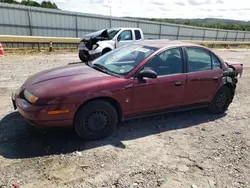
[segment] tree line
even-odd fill
[[[222,23],[198,23],[194,21],[196,20],[189,21],[191,20],[185,20],[181,21],[166,19],[156,19],[152,18],[151,21],[164,22],[166,23],[181,24],[200,27],[214,28],[218,29],[233,30],[250,31],[250,25],[247,21],[246,24],[238,24],[233,22],[231,23],[223,23],[223,21],[220,22]]]
[[[208,18],[209,19],[190,19],[192,20],[186,19],[161,19],[153,18],[149,19],[145,18],[142,20],[148,20],[160,22],[177,24],[181,24],[193,26],[202,27],[213,28],[218,29],[233,30],[250,31],[250,22],[237,21],[233,20],[212,19]],[[43,1],[40,3],[35,1],[29,0],[23,0],[19,2],[15,0],[0,0],[0,2],[12,4],[18,4],[28,6],[40,7],[45,8],[55,9],[59,9],[56,4],[51,2],[52,1]],[[130,18],[132,17],[127,17]],[[141,19],[143,18],[138,18]]]
[[[59,9],[56,4],[51,2],[52,1],[43,1],[40,3],[35,1],[29,0],[23,0],[20,2],[19,2],[15,0],[0,0],[0,2],[5,3],[14,4],[18,4],[28,6],[39,7],[46,8],[55,9]]]

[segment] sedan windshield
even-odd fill
[[[121,76],[125,76],[144,60],[146,58],[159,49],[157,48],[135,44],[131,44],[116,49],[103,55],[92,62],[92,65],[95,67],[101,68],[107,72],[113,73]]]

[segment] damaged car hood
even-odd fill
[[[99,40],[103,39],[110,40],[110,39],[107,29],[102,29],[104,30],[101,30],[87,34],[86,36],[85,34],[82,40],[82,41],[86,40],[95,39],[101,39]]]

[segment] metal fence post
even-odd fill
[[[53,47],[53,44],[51,40],[49,46],[49,52],[52,52],[53,48],[52,50]]]
[[[179,40],[180,30],[180,26],[178,26],[177,36],[177,40]]]
[[[244,40],[245,42],[246,33],[248,32],[244,32],[243,42]]]
[[[192,41],[193,39],[194,28],[192,28],[192,32],[191,39]]]
[[[33,36],[32,28],[31,19],[30,9],[28,8],[27,10],[28,16],[29,28],[30,32],[30,36]]]
[[[76,13],[75,16],[75,21],[76,29],[75,27],[76,31],[76,37],[78,37],[78,18]]]
[[[110,15],[110,28],[112,28],[112,17]]]
[[[237,31],[235,39],[235,41],[237,41],[238,35],[239,32]]]
[[[226,37],[225,41],[227,41],[228,37],[228,32],[227,30]]]
[[[217,30],[216,37],[215,41],[219,40],[218,39],[219,30]]]
[[[203,42],[205,40],[206,30],[207,29],[204,29],[203,38]]]
[[[161,39],[162,28],[162,24],[159,24],[159,39]]]

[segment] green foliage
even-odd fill
[[[30,6],[41,7],[41,6],[38,2],[30,0],[22,0],[20,4],[23,5]]]
[[[17,1],[13,0],[0,0],[0,2],[12,4],[21,4]]]
[[[54,3],[49,2],[51,1],[42,1],[41,4],[42,7],[47,8],[58,9],[57,5]]]
[[[59,9],[56,4],[51,2],[52,1],[42,1],[41,4],[35,1],[29,0],[23,0],[20,2],[13,0],[0,0],[0,2],[4,3],[15,4],[19,4],[27,6],[41,7],[43,8],[58,9]]]
[[[185,19],[156,19],[152,18],[154,19],[149,19],[149,20],[153,21],[169,23],[177,24],[181,24],[193,26],[202,27],[213,28],[220,29],[233,30],[250,31],[250,22],[239,21],[233,20],[213,19],[189,19],[191,20]]]

